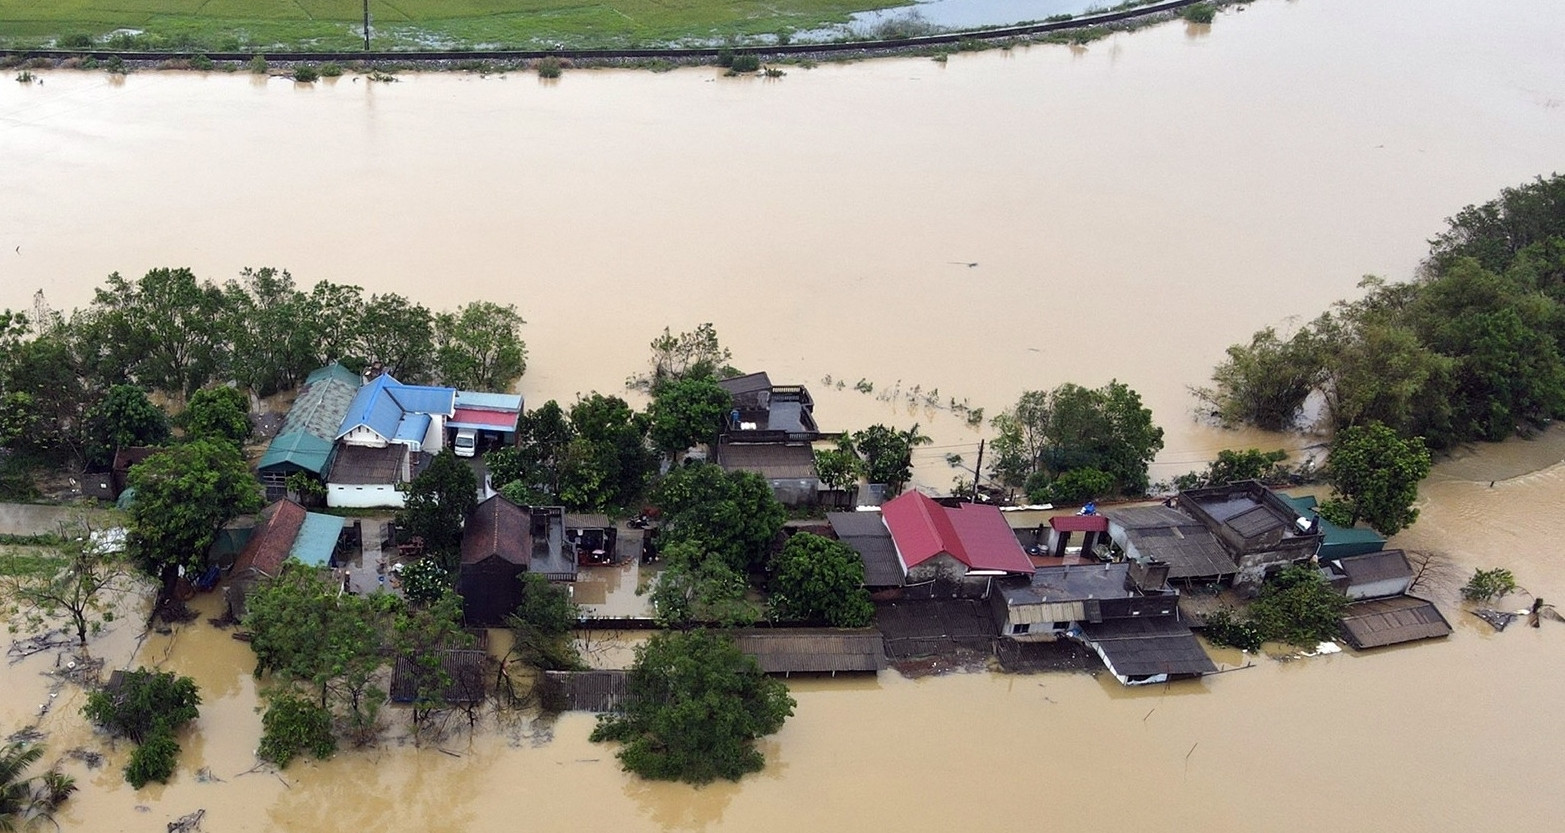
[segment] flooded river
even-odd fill
[[[58,308],[84,304],[104,274],[183,264],[214,280],[266,263],[447,307],[478,297],[517,304],[529,321],[530,368],[519,387],[532,401],[620,389],[657,331],[713,321],[741,367],[811,385],[823,427],[918,421],[936,440],[918,473],[925,485],[945,485],[944,453],[972,449],[980,435],[949,414],[907,401],[913,386],[996,412],[1024,389],[1122,379],[1141,392],[1169,433],[1155,478],[1198,467],[1220,448],[1285,440],[1217,431],[1194,421],[1186,385],[1202,383],[1226,345],[1294,315],[1310,318],[1368,273],[1406,278],[1447,214],[1560,164],[1565,141],[1565,4],[1554,2],[1263,0],[1203,28],[1176,23],[1091,44],[796,69],[782,79],[724,78],[705,68],[665,73],[567,71],[563,79],[426,75],[375,85],[348,77],[311,85],[239,75],[45,73],[44,85],[0,84],[0,307],[26,307],[39,287]],[[396,746],[250,775],[259,726],[249,648],[202,623],[147,641],[137,658],[198,677],[207,700],[174,784],[135,792],[120,784],[121,750],[103,770],[67,764],[85,787],[61,816],[67,830],[151,830],[200,807],[211,831],[393,829],[498,831],[517,828],[602,830],[997,829],[1061,825],[1214,831],[1445,830],[1558,824],[1565,729],[1551,710],[1565,681],[1565,625],[1494,633],[1458,607],[1450,584],[1436,593],[1458,632],[1442,643],[1257,666],[1192,684],[1133,691],[1084,675],[797,682],[798,715],[766,743],[767,770],[738,784],[697,789],[637,782],[618,771],[610,749],[586,743],[590,717],[498,727],[440,750]],[[1528,589],[1551,600],[1565,590],[1565,454],[1556,436],[1484,449],[1440,466],[1425,486],[1423,520],[1397,544],[1446,553],[1461,579],[1476,566],[1509,565]],[[35,662],[6,668],[0,726],[23,726],[49,697]],[[66,686],[43,721],[52,753],[95,741],[76,715],[80,695]],[[135,636],[117,631],[94,650],[128,657]]]

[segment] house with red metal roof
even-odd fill
[[[908,585],[944,580],[968,583],[968,579],[988,579],[1010,575],[1032,575],[1034,568],[1015,535],[997,508],[978,504],[943,505],[918,492],[907,492],[883,505],[882,516],[891,536]]]

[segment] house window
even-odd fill
[[[1058,631],[1064,631],[1068,629],[1069,625],[1069,621],[1057,621],[1053,623],[1053,630]]]
[[[1022,623],[1018,624],[1013,624],[1011,632],[1013,634],[1025,634],[1029,632],[1030,624],[1026,623]]]

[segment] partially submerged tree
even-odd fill
[[[657,454],[646,444],[651,421],[645,415],[637,413],[621,398],[592,393],[573,404],[568,417],[574,435],[561,454],[558,465],[558,498],[568,508],[579,511],[612,511],[630,508],[641,499],[658,465]]]
[[[8,604],[14,622],[24,623],[35,630],[52,624],[60,617],[67,618],[81,646],[85,648],[89,634],[97,633],[104,624],[113,621],[116,596],[134,587],[133,571],[126,558],[122,543],[106,535],[96,533],[86,521],[62,526],[59,537],[62,543],[55,549],[59,558],[45,557],[39,570],[0,572],[0,604]]]
[[[1476,569],[1473,576],[1461,590],[1463,597],[1468,600],[1482,602],[1502,597],[1516,590],[1518,586],[1513,573],[1506,568],[1494,568],[1490,569]]]
[[[662,539],[664,547],[681,541],[693,544],[704,553],[720,556],[734,572],[742,574],[765,563],[769,548],[786,520],[786,512],[776,498],[767,482],[755,473],[742,471],[726,472],[714,464],[699,463],[680,466],[659,483],[652,497],[653,504],[661,510],[663,519]]]
[[[512,654],[528,666],[541,670],[575,670],[584,667],[571,635],[581,616],[580,608],[572,601],[567,588],[552,583],[540,575],[528,572],[517,577],[523,584],[522,600],[515,613],[506,620],[513,634]]]
[[[849,435],[839,435],[835,448],[814,451],[815,468],[817,476],[821,483],[829,489],[848,489],[856,486],[864,471],[864,465]]]
[[[1392,535],[1415,523],[1419,513],[1412,505],[1418,497],[1418,485],[1431,471],[1431,459],[1421,437],[1401,438],[1391,429],[1379,422],[1345,429],[1334,438],[1327,460],[1327,478],[1335,490],[1334,497],[1320,506],[1322,517],[1344,526],[1352,526],[1362,519],[1382,535]]]
[[[792,536],[773,562],[771,603],[774,617],[782,619],[821,620],[834,627],[864,627],[874,619],[874,609],[864,585],[863,563],[857,552],[839,541],[808,533],[799,533]]]
[[[629,697],[622,711],[604,715],[591,737],[593,741],[614,741],[623,745],[617,755],[624,768],[645,778],[704,784],[720,778],[734,780],[763,768],[765,760],[753,741],[779,730],[796,705],[781,682],[766,676],[753,658],[741,653],[731,639],[710,631],[660,632],[639,649],[629,679]]]
[[[1267,640],[1278,641],[1309,647],[1335,638],[1339,632],[1341,614],[1348,601],[1346,597],[1331,587],[1316,569],[1307,565],[1294,565],[1286,568],[1270,579],[1263,587],[1260,595],[1251,605],[1249,613],[1252,620]]]
[[[647,376],[631,378],[629,386],[651,389],[666,380],[696,377],[726,378],[739,375],[738,371],[727,364],[731,359],[731,352],[720,344],[715,328],[711,323],[702,323],[694,331],[673,334],[667,326],[661,335],[651,342],[651,370]]]
[[[24,742],[12,742],[0,747],[0,830],[24,829],[43,822],[53,822],[52,814],[77,788],[73,778],[54,770],[47,771],[41,775],[28,777],[26,772],[43,757],[44,747]]]
[[[919,433],[917,424],[907,431],[899,431],[884,425],[877,424],[852,434],[852,444],[863,457],[864,477],[871,483],[884,483],[891,494],[899,494],[912,476],[912,452],[914,448],[933,442],[930,438]]]
[[[324,760],[335,753],[337,745],[332,729],[332,716],[330,711],[321,705],[291,693],[283,693],[271,699],[262,717],[263,733],[257,752],[258,757],[283,769],[298,755],[308,752],[318,759]]]
[[[83,713],[92,722],[116,736],[129,738],[138,745],[125,769],[125,779],[138,789],[149,781],[167,782],[175,768],[180,747],[174,735],[181,728],[198,717],[198,706],[202,702],[195,680],[168,672],[157,672],[150,669],[126,671],[116,689],[100,689],[89,694]]]
[[[1150,410],[1143,406],[1139,394],[1121,382],[1113,381],[1101,388],[1089,389],[1068,382],[1046,393],[1026,391],[1015,406],[991,421],[999,433],[993,445],[996,455],[995,471],[1007,485],[1025,487],[1030,495],[1047,499],[1049,486],[1067,472],[1090,468],[1107,474],[1112,480],[1111,491],[1125,495],[1143,495],[1148,488],[1148,465],[1163,446],[1163,430],[1152,422]],[[1095,492],[1100,485],[1096,480],[1072,487],[1077,493],[1090,484]]]

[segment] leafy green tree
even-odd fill
[[[744,574],[735,569],[720,553],[705,550],[699,543],[687,540],[666,544],[662,549],[664,565],[650,591],[656,621],[664,627],[678,627],[696,624],[714,624],[726,627],[738,627],[755,623],[761,615],[760,608],[746,598],[748,587]]]
[[[401,588],[404,596],[410,604],[423,605],[437,601],[444,593],[452,587],[454,580],[453,574],[436,557],[425,557],[408,564],[401,569]]]
[[[702,323],[694,331],[673,334],[667,326],[661,335],[651,342],[651,369],[648,375],[631,379],[628,386],[651,390],[666,380],[703,377],[726,378],[740,374],[727,363],[731,360],[731,352],[721,345],[715,327],[710,323]]]
[[[271,674],[310,686],[324,708],[335,698],[349,709],[350,718],[358,725],[369,719],[367,704],[378,701],[380,694],[372,685],[385,662],[382,647],[387,643],[392,609],[396,606],[395,597],[380,595],[368,597],[338,593],[313,569],[289,559],[276,580],[259,585],[247,596],[244,626],[253,635],[250,644],[257,658],[256,676]]]
[[[857,485],[864,470],[863,462],[849,435],[844,434],[838,438],[836,448],[814,451],[816,474],[821,483],[831,489],[848,489]]]
[[[773,563],[771,604],[774,616],[781,619],[822,620],[834,627],[864,627],[874,619],[874,609],[864,585],[863,561],[854,550],[839,541],[808,533],[799,533],[791,537]]]
[[[1476,569],[1473,576],[1461,590],[1463,597],[1470,601],[1487,601],[1507,595],[1516,590],[1518,586],[1513,573],[1509,569],[1496,568],[1492,569]]]
[[[52,814],[77,788],[71,777],[52,770],[36,777],[26,777],[26,772],[43,757],[44,747],[24,742],[12,742],[0,747],[0,830],[24,829],[45,822],[54,822]]]
[[[662,538],[664,547],[681,542],[693,543],[704,552],[720,556],[734,572],[741,574],[766,562],[768,551],[786,519],[786,513],[765,480],[755,473],[742,471],[726,472],[711,463],[686,464],[673,471],[658,484],[652,496],[652,503],[661,510],[663,519]]]
[[[1334,498],[1321,506],[1321,515],[1336,523],[1351,527],[1362,519],[1381,534],[1391,535],[1415,523],[1419,513],[1412,505],[1418,497],[1418,484],[1430,473],[1431,459],[1421,437],[1403,438],[1379,422],[1345,429],[1334,438],[1327,460],[1327,479],[1334,488]]]
[[[294,694],[285,693],[272,699],[262,717],[263,733],[257,752],[258,757],[283,769],[297,756],[307,751],[321,761],[330,757],[336,752],[337,742],[332,730],[332,715],[328,709]]]
[[[318,281],[301,300],[300,320],[292,328],[304,332],[311,350],[309,365],[311,369],[325,365],[339,358],[353,355],[358,335],[358,326],[364,315],[363,289],[357,286]]]
[[[1281,641],[1300,646],[1313,646],[1323,641],[1334,639],[1338,633],[1340,617],[1348,599],[1329,585],[1316,569],[1307,565],[1295,565],[1284,569],[1265,584],[1259,597],[1252,603],[1249,611],[1251,619],[1268,640]]]
[[[139,568],[164,582],[165,590],[171,588],[181,566],[189,573],[199,573],[207,566],[207,552],[221,527],[237,515],[258,510],[263,505],[260,489],[236,446],[227,442],[206,439],[163,450],[130,469],[129,485],[136,490],[128,525],[128,551]]]
[[[568,451],[575,436],[575,431],[565,413],[555,401],[551,400],[518,418],[518,445],[499,449],[486,454],[485,461],[493,483],[520,505],[558,504],[561,482]],[[505,490],[513,484],[517,484],[509,493]]]
[[[374,294],[365,305],[352,342],[352,351],[367,364],[377,362],[394,371],[397,379],[409,384],[425,383],[433,379],[436,351],[434,344],[434,316],[429,309],[395,293]]]
[[[197,439],[208,438],[227,441],[241,446],[249,436],[252,429],[248,413],[249,401],[245,394],[236,388],[225,387],[205,388],[194,393],[188,401],[186,410],[180,415],[179,424],[185,430],[187,439]]]
[[[100,689],[89,694],[83,713],[92,722],[116,736],[126,737],[138,744],[125,769],[126,780],[138,789],[150,781],[166,783],[176,767],[180,746],[173,734],[198,717],[201,700],[198,687],[192,678],[146,669],[125,672],[118,689]]]
[[[1029,473],[1024,484],[1029,492],[1038,491],[1072,470],[1095,469],[1112,477],[1112,490],[1125,495],[1144,494],[1148,488],[1147,466],[1163,446],[1163,430],[1152,423],[1150,410],[1143,406],[1138,393],[1116,380],[1100,388],[1091,390],[1068,382],[1044,394],[1036,391],[1025,392],[1014,407],[992,422],[999,431],[995,444],[998,459],[997,472],[1014,483],[1017,474]],[[1085,485],[1096,489],[1101,484],[1091,479],[1070,486],[1079,493]]]
[[[1267,483],[1278,483],[1287,475],[1287,469],[1281,464],[1289,458],[1287,452],[1281,449],[1265,452],[1255,449],[1225,449],[1218,452],[1217,459],[1210,463],[1204,472],[1191,474],[1178,482],[1179,489],[1187,489],[1223,485],[1237,481],[1256,480]]]
[[[259,269],[245,269],[237,280],[230,280],[223,286],[224,332],[231,346],[229,374],[242,386],[265,396],[296,385],[315,367],[314,333],[302,324],[306,321],[305,295],[297,289],[288,271],[267,267]]]
[[[1448,229],[1432,241],[1430,255],[1425,265],[1426,274],[1441,273],[1457,260],[1465,257],[1475,259],[1483,268],[1496,271],[1505,269],[1523,251],[1535,244],[1554,238],[1565,238],[1565,175],[1555,174],[1547,178],[1537,177],[1533,182],[1502,190],[1498,197],[1482,205],[1468,206],[1447,221]]]
[[[1309,330],[1302,330],[1285,340],[1272,328],[1266,328],[1253,335],[1250,345],[1235,345],[1228,348],[1227,359],[1213,371],[1214,387],[1191,389],[1197,399],[1210,408],[1212,415],[1226,425],[1250,424],[1265,430],[1278,431],[1292,428],[1308,395],[1319,384],[1323,370],[1319,346]]]
[[[35,572],[17,571],[0,573],[0,598],[10,609],[13,625],[25,625],[35,630],[51,625],[61,615],[69,620],[81,646],[85,647],[89,633],[97,633],[105,623],[114,621],[114,596],[131,588],[133,575],[122,548],[101,537],[94,539],[92,529],[84,522],[62,526],[57,562],[51,559],[43,570]]]
[[[1111,495],[1116,485],[1114,476],[1096,468],[1087,467],[1067,470],[1052,480],[1047,480],[1042,476],[1029,479],[1028,499],[1035,503],[1053,502],[1063,504],[1082,504]]]
[[[541,670],[580,670],[584,665],[571,637],[581,615],[579,607],[573,602],[566,588],[552,583],[542,576],[534,573],[523,573],[518,578],[524,585],[521,604],[507,622],[513,636],[512,654],[530,667]]]
[[[112,460],[117,450],[135,446],[153,446],[165,444],[170,438],[169,421],[165,414],[148,400],[146,392],[132,385],[114,385],[102,400],[86,413],[87,461],[96,466],[107,466]]]
[[[222,290],[209,282],[199,281],[188,268],[151,270],[139,279],[127,280],[117,273],[109,275],[104,287],[97,289],[86,319],[88,339],[96,346],[92,361],[102,378],[114,379],[116,372],[137,383],[174,396],[187,395],[208,383],[227,364],[229,339],[224,331],[224,299]]]
[[[651,440],[673,459],[695,445],[703,443],[714,443],[732,408],[732,396],[710,376],[688,376],[680,378],[668,378],[653,387],[653,399],[648,411]]]
[[[438,375],[445,384],[465,389],[507,391],[526,370],[526,350],[519,331],[524,322],[513,305],[500,305],[483,301],[476,301],[463,306],[453,313],[439,313],[434,320],[435,363]]]
[[[781,682],[765,676],[754,659],[740,652],[731,639],[709,632],[699,631],[659,633],[639,649],[629,679],[629,697],[623,711],[602,716],[590,739],[594,741],[614,741],[623,745],[617,755],[624,768],[645,778],[704,784],[720,778],[734,780],[763,768],[764,760],[753,741],[779,730],[796,705]]]
[[[409,535],[423,537],[426,553],[436,557],[448,571],[454,571],[459,557],[463,524],[477,504],[477,483],[475,473],[448,447],[435,456],[426,469],[408,485],[404,507],[397,515],[397,525]]]
[[[919,434],[917,424],[907,431],[899,431],[877,423],[852,435],[853,444],[864,457],[864,474],[869,483],[885,483],[892,494],[900,493],[912,476],[912,452],[915,447],[933,442],[929,437]]]
[[[427,605],[402,607],[396,612],[393,623],[392,646],[397,657],[408,662],[412,669],[414,692],[413,709],[415,725],[422,726],[435,711],[448,707],[447,693],[455,681],[445,667],[444,650],[470,647],[474,638],[464,630],[462,624],[461,599],[454,591],[447,591],[440,599]]]
[[[570,410],[569,421],[574,436],[557,454],[558,497],[566,507],[580,511],[612,511],[630,507],[640,500],[658,465],[657,455],[647,444],[649,421],[645,415],[636,413],[620,398],[594,393],[577,401]]]
[[[73,325],[65,325],[56,314],[48,319],[49,325],[32,338],[14,346],[5,360],[5,375],[0,378],[0,389],[9,394],[24,394],[32,398],[32,408],[36,409],[38,433],[24,446],[48,453],[52,458],[81,460],[84,455],[85,415],[99,388],[110,386],[101,379],[92,378],[94,391],[89,392],[87,379],[91,375],[80,353],[85,347]]]

